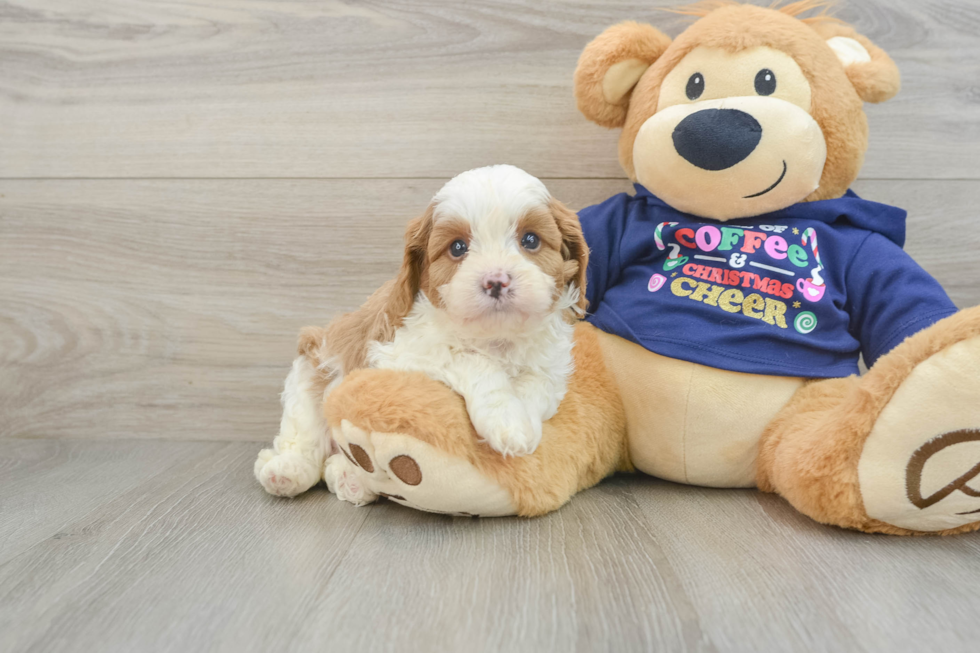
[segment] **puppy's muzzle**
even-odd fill
[[[502,296],[507,294],[511,281],[511,275],[501,272],[486,275],[483,279],[482,286],[485,293],[494,299],[498,299]]]

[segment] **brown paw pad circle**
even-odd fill
[[[407,485],[415,486],[419,485],[422,479],[422,474],[419,466],[414,459],[406,455],[399,455],[390,460],[388,465],[392,473]]]
[[[349,460],[353,456],[352,462],[359,466],[369,473],[374,473],[374,467],[369,455],[367,453],[363,448],[356,444],[349,444],[349,446],[351,453],[348,457]]]

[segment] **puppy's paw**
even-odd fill
[[[307,490],[319,481],[320,475],[314,463],[293,452],[286,452],[277,454],[271,449],[266,449],[261,451],[254,466],[255,477],[266,491],[271,494],[284,497],[293,497]]]
[[[343,454],[338,453],[329,457],[325,464],[323,476],[329,491],[337,495],[338,499],[360,506],[369,504],[377,500],[378,495],[370,490],[360,479],[356,468],[346,458]]]
[[[541,422],[530,417],[521,402],[515,398],[501,407],[477,409],[475,416],[471,410],[471,419],[478,433],[492,449],[504,455],[523,456],[534,452],[540,442],[542,429]]]

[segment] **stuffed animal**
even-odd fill
[[[980,528],[980,308],[957,311],[940,286],[903,251],[905,211],[862,199],[848,189],[861,168],[869,131],[862,103],[889,100],[899,89],[899,72],[888,55],[851,27],[824,15],[800,18],[818,3],[802,1],[779,9],[724,3],[691,8],[697,20],[673,41],[652,26],[629,22],[610,27],[586,47],[574,77],[580,111],[599,125],[622,128],[618,156],[637,189],[579,212],[590,255],[587,284],[589,317],[576,328],[575,371],[558,413],[545,424],[541,444],[531,455],[505,458],[477,439],[459,396],[423,375],[384,370],[352,372],[328,397],[324,411],[339,445],[364,487],[409,507],[439,512],[486,515],[547,513],[612,472],[634,469],[676,482],[717,487],[752,487],[778,493],[803,513],[821,522],[869,532],[900,534],[965,532]],[[860,354],[870,370],[857,376]]]

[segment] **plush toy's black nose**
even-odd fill
[[[672,136],[676,151],[685,159],[695,166],[707,170],[716,171],[729,168],[745,159],[756,147],[761,139],[762,127],[750,114],[736,109],[703,109],[687,116],[675,127]]]

